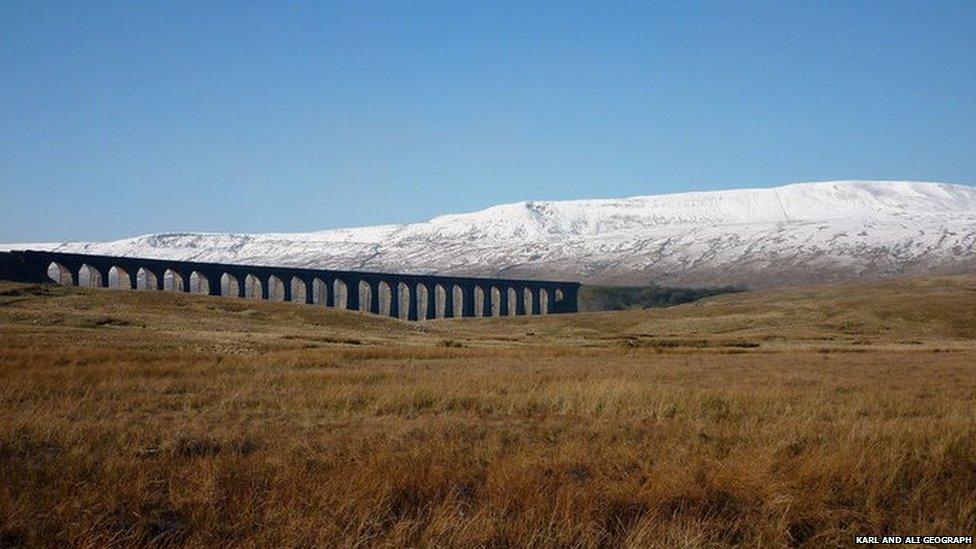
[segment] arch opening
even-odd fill
[[[326,283],[322,280],[314,277],[312,286],[313,296],[313,302],[318,305],[327,305],[328,291]]]
[[[517,291],[512,287],[506,289],[505,295],[508,305],[508,314],[512,316],[516,315],[518,311],[518,300]]]
[[[482,317],[484,310],[484,301],[485,295],[483,289],[479,286],[475,286],[474,291],[474,317]]]
[[[397,295],[398,305],[398,318],[405,320],[409,318],[409,309],[412,297],[410,287],[406,283],[400,282],[396,284],[398,289]]]
[[[390,316],[392,301],[392,293],[390,285],[384,281],[380,281],[378,284],[378,295],[379,299],[378,314],[385,316]]]
[[[131,285],[129,275],[125,270],[120,267],[113,265],[108,272],[108,287],[115,289],[131,289]]]
[[[87,264],[83,264],[79,270],[78,279],[78,285],[85,287],[101,287],[101,275],[97,269]]]
[[[183,291],[183,279],[181,275],[172,269],[167,269],[164,273],[163,278],[164,288],[163,286],[164,291],[170,291],[179,292]]]
[[[526,287],[523,291],[523,301],[524,305],[525,315],[533,315],[533,298],[531,290]]]
[[[246,274],[244,283],[245,291],[245,297],[251,299],[263,299],[263,284],[259,278],[251,274]]]
[[[306,284],[302,279],[292,276],[290,283],[290,302],[305,303],[307,300],[307,288]]]
[[[451,288],[453,299],[453,315],[455,318],[459,318],[463,316],[463,299],[464,301],[463,291],[461,287],[457,285],[453,285]]]
[[[361,312],[369,312],[372,300],[370,283],[364,280],[360,280],[357,288],[359,299],[359,305],[358,310]]]
[[[428,289],[426,285],[422,283],[418,283],[416,287],[416,296],[417,316],[419,320],[427,319],[428,303]]]
[[[539,296],[539,306],[541,315],[545,315],[549,314],[548,305],[549,297],[548,290],[544,289],[540,289]]]
[[[142,290],[148,290],[153,291],[158,289],[158,280],[156,274],[145,268],[139,268],[137,272],[137,289]]]
[[[210,291],[209,282],[206,276],[197,271],[192,271],[189,278],[189,291],[192,293],[208,295]]]
[[[268,276],[268,299],[272,301],[285,301],[285,286],[282,280],[274,275]]]
[[[239,290],[239,282],[236,277],[227,273],[222,273],[220,281],[220,296],[238,297],[240,295]]]
[[[447,293],[444,287],[440,284],[435,284],[434,288],[435,296],[435,304],[434,318],[442,319],[447,316],[446,308],[447,302]]]
[[[499,288],[493,286],[490,290],[491,292],[491,316],[496,317],[501,316],[502,309],[501,304],[502,294]]]
[[[63,285],[73,285],[73,279],[71,271],[66,267],[56,262],[53,262],[48,265],[47,274],[48,278],[54,282]]]
[[[336,279],[333,285],[334,307],[340,309],[346,309],[348,301],[347,289],[346,285],[343,281]]]

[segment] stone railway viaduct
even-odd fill
[[[244,297],[299,302],[373,313],[411,320],[461,317],[553,314],[577,312],[579,283],[571,282],[399,274],[226,264],[37,251],[0,252],[0,279],[24,282],[58,282],[66,284],[109,288],[170,290],[221,296]]]

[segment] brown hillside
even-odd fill
[[[856,536],[913,533],[955,535],[976,532],[976,277],[946,277],[728,295],[669,309],[511,319],[472,319],[410,323],[315,307],[151,292],[128,292],[0,283],[0,495],[0,546],[244,545],[561,547],[848,546]]]

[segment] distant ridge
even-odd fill
[[[423,223],[332,230],[308,233],[246,234],[175,233],[150,235],[104,243],[54,243],[4,246],[88,253],[242,263],[259,263],[330,268],[493,276],[567,278],[591,283],[766,287],[912,274],[945,274],[976,271],[976,189],[963,185],[897,181],[838,181],[794,184],[773,188],[698,192],[626,198],[562,201],[531,201],[494,206],[474,213],[442,215]]]

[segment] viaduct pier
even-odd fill
[[[164,290],[220,296],[296,302],[365,312],[410,320],[460,317],[556,314],[578,312],[579,283],[575,282],[400,274],[215,263],[79,254],[26,250],[0,253],[0,279],[32,283],[53,282],[82,286],[128,289]]]

